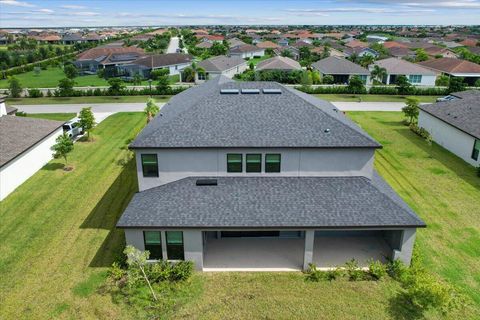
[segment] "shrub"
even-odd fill
[[[401,282],[406,278],[408,271],[408,269],[406,265],[401,261],[397,259],[390,261],[387,265],[387,274],[394,279],[400,282]]]
[[[387,266],[382,263],[379,261],[375,261],[371,260],[370,262],[369,260],[369,268],[368,272],[371,277],[376,280],[380,280],[382,278],[387,275]]]
[[[480,167],[479,165],[476,169],[476,173],[479,178],[480,176]]]
[[[372,94],[379,94],[394,95],[398,94],[397,88],[393,87],[378,86],[374,86],[369,89],[369,93]]]
[[[19,111],[14,114],[17,116],[21,117],[25,117],[28,115],[23,111]]]
[[[338,267],[337,268],[331,269],[325,272],[325,279],[332,281],[342,277],[344,273],[342,269]]]
[[[355,259],[351,259],[351,260],[345,263],[345,270],[348,277],[350,281],[355,281],[362,280],[364,277],[364,273],[363,271],[359,269],[357,261]]]
[[[307,271],[306,272],[307,276],[306,279],[313,282],[319,282],[323,277],[322,272],[318,270],[316,264],[312,263],[309,263],[309,267]]]
[[[181,261],[174,264],[170,274],[170,278],[168,279],[171,281],[184,281],[190,278],[190,277],[193,273],[193,262],[191,261]]]
[[[333,76],[329,75],[325,75],[322,79],[322,82],[325,84],[333,84],[334,80]]]
[[[43,93],[38,89],[34,88],[28,90],[28,96],[31,98],[36,98],[43,97]]]

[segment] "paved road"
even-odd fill
[[[176,51],[179,47],[179,38],[177,37],[172,37],[170,40],[169,46],[168,47],[166,53],[175,53],[178,51]]]
[[[19,110],[28,113],[41,113],[78,112],[85,107],[92,107],[92,111],[98,113],[102,113],[106,112],[111,113],[120,112],[143,111],[145,107],[145,103],[99,103],[97,104],[63,104],[41,105],[15,105]],[[339,110],[344,111],[401,111],[402,107],[404,107],[404,103],[398,102],[332,102]],[[164,105],[164,103],[157,103],[160,107]]]

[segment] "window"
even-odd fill
[[[475,140],[474,147],[473,146],[472,156],[471,156],[473,160],[477,160],[479,159],[480,149],[480,140]]]
[[[266,154],[265,159],[265,172],[280,172],[281,164],[281,158],[280,154]]]
[[[157,177],[159,176],[158,171],[158,162],[157,155],[155,154],[142,154],[141,156],[142,166],[143,176],[146,177]]]
[[[246,157],[246,172],[261,172],[261,154],[247,154]]]
[[[365,84],[366,84],[367,80],[367,75],[360,75],[359,77],[361,81]]]
[[[206,74],[203,72],[199,72],[200,73],[197,73],[199,81],[200,80],[206,80]]]
[[[179,231],[167,231],[166,233],[167,251],[167,255],[169,260],[184,260],[184,253],[183,236],[183,232]]]
[[[144,242],[145,250],[148,250],[150,253],[149,259],[154,260],[158,260],[163,259],[162,250],[161,239],[161,235],[160,231],[144,231]]]
[[[422,75],[409,75],[409,82],[412,83],[416,84],[421,83],[422,77]]]
[[[227,154],[227,172],[231,172],[234,173],[238,172],[242,172],[242,154]]]

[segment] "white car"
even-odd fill
[[[457,99],[457,98],[451,95],[448,95],[448,96],[437,98],[436,102],[437,101],[438,102],[442,102],[449,101]]]
[[[63,129],[64,133],[68,135],[72,139],[78,135],[80,135],[84,133],[84,131],[79,122],[79,118],[75,118],[67,122],[63,125]]]

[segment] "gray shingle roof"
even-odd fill
[[[41,119],[5,115],[0,117],[0,168],[48,136],[64,124],[64,122]]]
[[[313,97],[274,82],[235,82],[225,77],[220,76],[201,85],[187,90],[175,96],[163,107],[161,111],[139,135],[131,145],[131,148],[174,148],[219,147],[358,147],[377,148],[381,146],[356,125],[350,121],[330,103]],[[220,89],[260,89],[260,94],[221,94]],[[264,94],[261,90],[265,88],[273,88],[281,90],[281,94]]]
[[[290,58],[286,57],[278,56],[276,56],[262,61],[257,64],[256,69],[257,70],[286,70],[284,71],[293,70],[301,70],[301,65],[296,61]]]
[[[318,61],[312,64],[312,67],[317,70],[324,74],[341,75],[341,74],[356,75],[370,75],[370,72],[366,69],[344,58],[333,56],[331,56],[324,59]]]
[[[426,225],[413,212],[377,174],[371,181],[364,177],[210,177],[218,181],[218,186],[196,186],[196,182],[199,178],[189,177],[135,194],[116,226],[118,227],[205,228],[293,228],[299,227],[314,228],[351,228],[422,227]]]
[[[386,58],[388,59],[378,60],[374,64],[386,69],[388,74],[401,75],[419,75],[434,76],[438,73],[424,67],[407,61],[402,59],[394,58]]]
[[[233,54],[243,53],[252,52],[259,52],[265,50],[262,48],[260,48],[256,46],[248,44],[244,44],[244,45],[237,46],[230,49],[230,53]]]
[[[455,93],[454,95],[460,98],[454,100],[425,105],[420,105],[420,109],[472,136],[480,140],[480,91],[476,90],[470,90],[462,93]]]
[[[246,64],[246,61],[240,57],[217,56],[202,61],[198,63],[198,66],[202,68],[207,72],[220,72],[228,70],[241,65]]]
[[[189,63],[192,61],[192,56],[190,55],[179,53],[168,53],[166,54],[158,54],[140,58],[130,63],[132,64],[136,64],[145,66],[149,68],[157,68],[165,66],[172,66],[170,65]]]

